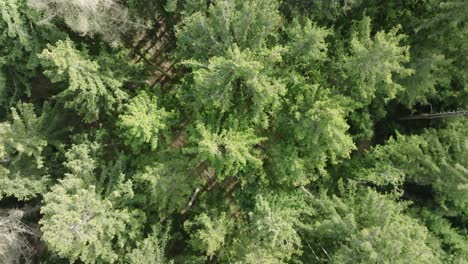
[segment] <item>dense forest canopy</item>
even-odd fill
[[[468,1],[462,0],[133,0],[0,0],[0,263],[250,263],[254,264],[295,263],[468,263],[468,31]]]

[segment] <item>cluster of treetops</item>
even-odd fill
[[[404,116],[468,109],[468,2],[464,0],[158,0],[0,0],[0,202],[4,218],[12,217],[8,212],[23,210],[21,224],[37,228],[38,232],[20,232],[24,229],[0,229],[23,241],[0,241],[0,263],[235,263],[267,264],[282,263],[468,263],[468,121],[465,116],[418,120],[400,120]],[[149,85],[159,66],[139,57],[141,49],[135,46],[140,35],[149,35],[164,26],[171,42],[163,53],[174,65],[168,83]]]

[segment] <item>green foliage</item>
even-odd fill
[[[232,228],[233,223],[228,219],[224,213],[219,216],[213,219],[211,219],[208,215],[204,214],[199,215],[195,217],[193,221],[188,221],[184,223],[184,228],[187,232],[192,233],[191,236],[190,243],[193,249],[195,250],[204,252],[208,257],[212,257],[216,251],[217,251],[222,247],[225,242],[225,238]],[[196,229],[196,232],[190,231]]]
[[[179,56],[183,58],[191,58],[203,61],[213,56],[221,56],[234,46],[238,46],[240,50],[248,49],[253,50],[263,48],[270,45],[266,42],[269,38],[273,37],[277,29],[281,24],[281,17],[278,11],[278,1],[263,0],[247,1],[236,0],[232,1],[223,0],[211,5],[206,13],[200,11],[196,12],[184,19],[184,27],[177,32],[177,44]],[[192,9],[193,2],[190,1],[191,5],[186,5],[187,8]]]
[[[405,263],[410,263],[414,262],[423,263],[443,263],[434,254],[433,249],[427,245],[427,230],[423,227],[418,225],[415,221],[411,221],[407,219],[399,219],[382,228],[380,227],[375,227],[364,229],[351,237],[349,245],[342,248],[333,256],[333,262],[338,263],[386,263],[390,262]]]
[[[300,23],[296,18],[288,27],[288,33],[290,40],[288,47],[288,56],[295,62],[293,67],[301,67],[305,69],[313,68],[315,63],[326,60],[327,58],[327,51],[328,47],[325,38],[331,34],[331,31],[316,25],[310,19],[306,19],[304,23]]]
[[[6,0],[0,3],[0,97],[0,106],[2,110],[6,112],[11,107],[15,105],[25,96],[31,96],[36,85],[32,80],[38,76],[37,68],[40,62],[35,54],[40,52],[46,44],[46,42],[55,41],[59,38],[63,37],[66,33],[56,31],[52,29],[42,28],[35,23],[35,14],[28,9],[23,0]]]
[[[43,152],[47,144],[45,137],[42,133],[45,126],[45,121],[44,116],[37,117],[34,111],[34,105],[24,103],[18,105],[18,108],[12,108],[12,123],[5,122],[0,124],[0,155],[1,159],[0,170],[0,179],[1,183],[0,192],[0,197],[9,196],[14,196],[22,200],[30,199],[45,191],[47,186],[48,180],[44,164]]]
[[[168,0],[165,5],[164,8],[167,12],[172,13],[176,11],[177,9],[178,0]]]
[[[299,13],[305,16],[312,15],[316,19],[320,21],[331,21],[335,22],[339,20],[340,17],[346,14],[351,12],[352,9],[360,5],[364,1],[360,0],[313,0],[309,1],[295,0],[290,0],[287,2],[288,8],[293,14]]]
[[[403,89],[399,84],[394,81],[394,75],[401,76],[406,76],[412,73],[412,70],[405,68],[403,64],[409,61],[409,46],[400,46],[400,42],[404,39],[404,35],[398,33],[399,27],[394,28],[387,33],[382,31],[377,32],[375,36],[371,37],[371,19],[365,16],[362,21],[357,22],[354,27],[350,44],[351,55],[345,59],[345,67],[347,74],[351,80],[357,82],[355,89],[351,89],[350,93],[356,101],[365,105],[369,104],[371,100],[376,97],[380,100],[386,101],[395,97],[398,91]]]
[[[232,49],[228,49],[224,57],[211,57],[207,66],[194,61],[189,61],[187,65],[193,65],[194,69],[193,75],[194,79],[193,87],[191,87],[190,92],[196,103],[201,105],[208,111],[213,109],[222,113],[234,111],[238,114],[245,115],[251,118],[252,122],[263,125],[268,123],[268,115],[271,115],[278,107],[281,96],[285,94],[286,90],[281,81],[276,78],[269,76],[270,67],[269,63],[274,63],[280,60],[279,50],[274,50],[274,52],[278,51],[278,56],[272,53],[272,58],[256,58],[255,54],[249,51],[241,51],[236,45]]]
[[[146,238],[142,242],[137,242],[137,246],[127,257],[128,263],[143,264],[169,264],[174,263],[172,260],[170,261],[166,259],[164,252],[168,238],[169,234],[168,233],[169,230],[163,233],[159,230],[155,230]]]
[[[12,114],[13,120],[12,124],[7,123],[3,123],[1,127],[2,143],[3,143],[0,150],[1,156],[6,157],[10,154],[17,152],[20,154],[18,158],[22,155],[34,158],[37,168],[41,168],[43,165],[43,161],[41,155],[43,149],[47,143],[41,134],[41,129],[43,125],[43,121],[40,117],[38,118],[34,112],[34,107],[30,104],[19,104],[18,109],[12,108]]]
[[[104,68],[101,68],[96,62],[91,60],[88,55],[84,52],[77,50],[71,40],[68,39],[64,41],[58,41],[55,46],[49,45],[39,56],[41,63],[45,69],[44,74],[49,77],[53,83],[64,83],[65,87],[63,91],[56,95],[57,99],[63,101],[66,107],[74,110],[81,114],[85,122],[93,122],[98,119],[101,112],[108,112],[112,110],[116,107],[121,107],[121,102],[127,95],[121,88],[123,80],[117,78],[110,72]]]
[[[27,33],[24,27],[24,22],[18,9],[20,3],[16,0],[5,0],[0,4],[0,8],[3,22],[6,23],[6,35],[10,38],[18,38],[20,43],[24,46],[27,46],[29,41]]]
[[[119,203],[117,198],[129,199],[133,198],[133,193],[125,189],[126,185],[116,184],[116,189],[109,193],[102,192],[102,185],[98,185],[98,180],[95,174],[97,164],[94,159],[98,146],[94,144],[81,144],[73,146],[66,154],[67,161],[64,165],[69,171],[61,181],[52,187],[51,191],[44,195],[44,205],[41,209],[42,218],[40,222],[43,239],[52,250],[61,257],[67,258],[71,261],[80,260],[86,263],[98,263],[102,262],[113,263],[119,258],[118,250],[122,250],[126,244],[126,240],[136,233],[128,229],[135,226],[135,214],[126,209],[115,208]]]
[[[428,104],[428,98],[433,98],[438,96],[436,88],[439,85],[450,86],[450,78],[447,70],[450,66],[445,56],[439,53],[435,53],[431,50],[418,49],[411,53],[415,58],[410,61],[409,66],[415,72],[411,76],[404,78],[401,82],[407,89],[401,91],[397,100],[408,106],[413,106],[417,103],[421,103]]]
[[[281,61],[281,56],[285,49],[278,45],[267,45],[267,40],[276,38],[275,30],[279,28],[281,21],[281,17],[276,9],[278,4],[276,1],[255,0],[257,1],[222,1],[211,5],[205,13],[199,11],[186,18],[184,25],[177,33],[177,49],[176,53],[193,72],[191,78],[187,80],[188,86],[180,91],[180,98],[188,98],[193,103],[190,107],[202,112],[225,114],[244,115],[248,116],[251,122],[264,127],[268,126],[269,116],[273,115],[279,106],[281,97],[286,93],[286,88],[280,79],[274,77],[274,69]]]
[[[342,197],[321,194],[319,197],[310,199],[310,208],[303,216],[301,228],[305,240],[314,247],[303,249],[307,251],[305,255],[310,259],[315,259],[319,263],[330,261],[334,263],[388,263],[392,262],[399,263],[441,263],[439,253],[438,245],[434,243],[427,229],[415,220],[404,214],[405,204],[395,202],[390,198],[368,189],[356,190],[351,190],[344,193]]]
[[[400,117],[468,108],[468,31],[465,1],[295,0],[117,0],[0,0],[0,259],[10,262],[69,263],[384,263],[467,263],[468,186],[468,123],[462,117],[408,121]],[[22,217],[1,216],[2,211],[9,212],[15,207]]]
[[[285,184],[290,183],[296,186],[307,184],[319,174],[326,174],[325,169],[328,162],[337,163],[340,159],[349,157],[350,151],[356,147],[347,131],[349,127],[345,119],[347,112],[342,98],[331,94],[329,90],[322,88],[318,85],[307,85],[305,79],[299,77],[291,84],[288,95],[288,102],[284,110],[288,110],[279,116],[275,133],[270,139],[272,146],[268,151],[271,156],[271,175],[275,177],[277,182]]]
[[[379,185],[392,184],[397,186],[405,181],[422,186],[431,186],[436,203],[445,211],[447,215],[467,214],[467,198],[465,190],[468,182],[466,157],[467,153],[467,143],[466,134],[468,134],[466,121],[451,122],[446,129],[438,130],[429,130],[420,135],[406,136],[400,135],[395,139],[390,139],[385,145],[377,146],[367,155],[347,169],[348,173],[360,180],[372,182]]]
[[[112,240],[121,233],[126,232],[126,227],[125,223],[128,217],[127,212],[113,209],[110,201],[101,199],[96,193],[94,186],[86,188],[83,180],[78,178],[68,177],[52,188],[51,192],[44,196],[45,205],[42,207],[41,212],[43,216],[40,223],[42,226],[43,238],[51,249],[60,256],[68,258],[72,261],[80,259],[86,263],[94,263],[103,261],[108,262],[114,262],[118,257],[113,248]]]
[[[243,131],[229,130],[223,130],[218,133],[214,133],[201,124],[197,124],[196,129],[197,133],[190,139],[196,146],[186,149],[186,152],[196,154],[196,157],[193,162],[197,166],[202,163],[206,162],[215,169],[217,176],[221,180],[229,176],[234,176],[244,171],[247,167],[256,168],[261,166],[263,162],[259,158],[259,151],[252,148],[264,140],[255,135],[252,129]]]
[[[415,210],[417,214],[423,221],[432,232],[441,239],[441,243],[445,248],[447,252],[447,262],[452,263],[464,263],[468,257],[468,241],[466,240],[467,230],[465,229],[460,229],[454,226],[447,218],[443,217],[440,213],[428,210],[424,208],[423,209]]]
[[[332,65],[330,69],[333,74],[330,78],[341,94],[348,96],[353,101],[347,102],[356,112],[350,115],[350,122],[353,129],[354,138],[359,141],[369,141],[374,135],[374,123],[384,118],[387,112],[386,107],[390,100],[397,99],[399,95],[411,95],[406,90],[412,88],[401,86],[402,80],[412,75],[415,71],[406,65],[410,60],[409,51],[410,47],[405,44],[407,36],[401,33],[401,25],[396,25],[387,32],[383,30],[374,33],[370,17],[365,16],[360,20],[355,21],[350,29],[351,38],[345,41],[338,39],[338,46],[336,50],[336,65]],[[417,98],[413,98],[402,99],[404,103]]]
[[[190,162],[187,158],[175,152],[166,152],[159,156],[148,156],[147,159],[141,162],[141,167],[134,176],[135,192],[136,199],[141,201],[141,206],[148,212],[155,212],[162,218],[172,211],[177,211],[182,212],[185,208],[188,200],[194,189],[201,185],[201,179],[195,175],[195,171],[193,167],[189,166]]]
[[[347,172],[345,177],[350,177],[362,182],[369,182],[381,186],[390,186],[403,189],[404,183],[414,185],[421,190],[425,188],[430,190],[430,194],[426,197],[416,194],[416,200],[420,206],[427,206],[427,209],[423,209],[420,217],[426,221],[429,229],[442,240],[449,252],[453,252],[454,263],[458,263],[454,259],[461,259],[466,254],[465,245],[465,240],[458,240],[467,232],[466,227],[452,228],[448,219],[457,219],[462,222],[466,221],[467,209],[467,203],[466,188],[468,180],[466,159],[467,151],[467,127],[465,121],[456,121],[448,124],[446,128],[438,130],[428,130],[421,134],[408,136],[398,135],[397,139],[390,139],[385,145],[377,146],[364,156],[339,169]]]
[[[149,144],[152,150],[156,150],[158,144],[159,132],[166,128],[166,121],[170,114],[163,108],[159,109],[156,96],[149,96],[146,92],[142,92],[132,99],[127,106],[127,110],[120,116],[120,121],[119,125],[122,131],[128,145],[129,145],[136,150],[142,147],[146,144]]]
[[[282,197],[274,198],[270,196],[266,197],[260,195],[256,197],[255,209],[249,213],[249,219],[242,231],[234,240],[231,255],[230,263],[287,263],[294,257],[301,254],[301,239],[298,233],[295,229],[295,225],[299,213],[298,206],[295,202],[294,198],[286,197]]]

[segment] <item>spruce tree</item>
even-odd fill
[[[467,222],[467,105],[467,4],[460,0],[403,1],[319,0],[167,0],[163,1],[121,0],[0,0],[0,262],[17,263],[282,263],[465,263],[468,257]]]

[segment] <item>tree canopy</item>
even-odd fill
[[[0,263],[134,263],[138,264],[187,263],[449,263],[460,264],[468,262],[468,63],[468,3],[461,0],[400,1],[352,0],[161,0],[0,0]]]

